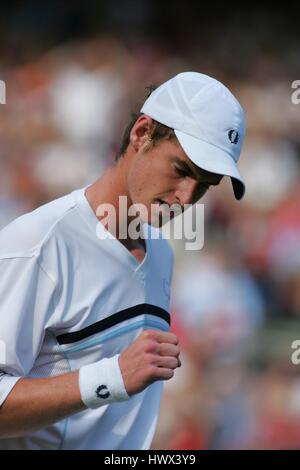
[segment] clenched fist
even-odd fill
[[[119,364],[126,390],[129,396],[140,392],[152,383],[158,380],[168,380],[173,377],[175,369],[181,365],[179,357],[180,351],[178,344],[178,339],[176,335],[172,333],[154,330],[146,330],[125,350],[119,355]]]

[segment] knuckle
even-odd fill
[[[145,330],[142,334],[143,338],[145,339],[154,340],[156,333],[154,330]]]
[[[163,353],[170,356],[175,357],[178,355],[179,355],[179,348],[176,346],[172,344],[166,344],[162,349],[162,353]]]
[[[173,333],[171,333],[172,337],[173,340],[175,345],[178,345],[179,341],[178,336]]]
[[[176,344],[174,347],[174,356],[176,356],[177,357],[180,353],[180,349]]]
[[[148,353],[152,353],[156,352],[157,346],[156,342],[155,342],[151,340],[147,340],[144,344],[144,352]]]
[[[169,358],[165,361],[165,367],[172,369],[173,369],[177,368],[178,364],[178,362],[177,358],[171,357]]]
[[[178,359],[177,358],[173,358],[172,363],[172,368],[174,369],[178,367]]]
[[[153,365],[148,365],[146,368],[146,374],[149,379],[150,377],[150,379],[155,377],[156,375],[156,367]]]

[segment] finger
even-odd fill
[[[171,356],[178,357],[180,353],[180,350],[178,346],[173,344],[167,343],[160,343],[158,346],[157,351],[159,355],[164,356]]]
[[[176,357],[162,356],[157,356],[155,362],[156,366],[164,368],[172,369],[176,369],[177,368],[179,363],[177,358]]]
[[[174,371],[173,369],[158,367],[157,370],[156,374],[157,380],[167,380],[171,379],[174,375]]]
[[[179,343],[178,337],[173,333],[169,332],[165,332],[160,330],[148,330],[148,331],[152,337],[153,340],[154,338],[157,342],[162,343],[168,343],[176,345]]]

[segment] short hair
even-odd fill
[[[151,131],[150,139],[150,143],[151,147],[155,146],[159,141],[166,140],[171,140],[177,137],[173,129],[153,119],[153,125]],[[124,156],[130,142],[130,134],[133,127],[139,117],[143,115],[143,113],[132,113],[130,122],[127,125],[124,131],[121,143],[120,148],[116,156],[116,160]],[[151,85],[145,88],[148,90],[147,99],[151,94],[156,88],[156,85]]]

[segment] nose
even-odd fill
[[[194,200],[194,194],[196,190],[198,183],[198,181],[192,178],[187,177],[180,181],[179,185],[176,190],[174,195],[178,203],[183,206],[185,204],[193,204]]]

